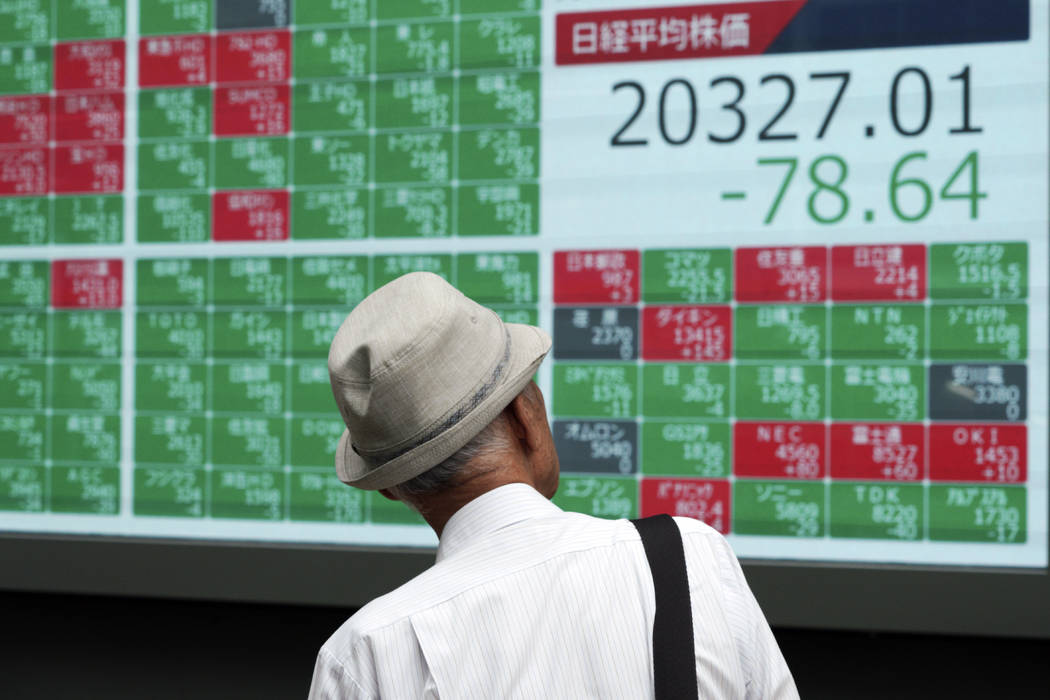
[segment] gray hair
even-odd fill
[[[421,498],[437,494],[456,485],[462,477],[467,476],[473,471],[470,467],[471,463],[481,457],[507,449],[509,445],[505,419],[502,412],[480,432],[456,452],[442,462],[419,475],[407,481],[389,488],[391,493],[417,510]]]

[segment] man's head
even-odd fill
[[[341,325],[332,342],[328,364],[333,393],[347,428],[337,448],[336,467],[340,480],[360,488],[379,490],[418,506],[418,494],[442,491],[467,481],[491,480],[500,465],[535,472],[543,487],[549,487],[551,468],[556,488],[557,466],[541,393],[530,380],[550,347],[550,337],[537,327],[503,323],[495,313],[471,301],[438,276],[428,273],[410,273],[380,288],[359,304]],[[542,466],[543,458],[554,465]]]

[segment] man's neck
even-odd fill
[[[459,484],[436,495],[422,499],[419,504],[421,514],[435,532],[440,537],[449,519],[465,505],[480,496],[504,485],[515,483],[523,483],[536,488],[528,471],[513,463],[498,465],[487,459],[488,464],[470,465],[469,476]]]

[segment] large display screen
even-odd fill
[[[433,546],[434,533],[404,505],[340,484],[332,463],[342,425],[329,389],[326,360],[330,338],[349,310],[370,291],[411,269],[435,271],[507,319],[548,328],[555,346],[540,371],[562,467],[560,506],[615,519],[663,512],[700,518],[727,535],[741,558],[1037,568],[1047,567],[1049,166],[1048,5],[1037,0],[885,1],[777,0],[725,3],[615,0],[0,0],[0,531],[405,546]]]

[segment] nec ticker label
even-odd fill
[[[401,505],[339,484],[332,463],[342,429],[324,366],[329,340],[351,307],[387,281],[415,269],[440,274],[507,321],[544,325],[555,341],[540,372],[563,469],[557,504],[606,518],[668,513],[704,519],[749,558],[1037,567],[1047,564],[1048,8],[1042,2],[980,0],[981,26],[901,0],[845,8],[831,0],[728,2],[617,0],[305,0],[227,1],[107,0],[89,4],[28,0],[0,11],[0,527],[8,530],[425,546],[435,540],[420,518]]]

